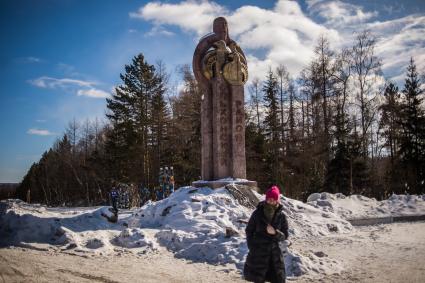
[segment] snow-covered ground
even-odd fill
[[[224,188],[213,190],[206,188],[182,187],[168,198],[158,202],[150,202],[141,208],[120,212],[118,223],[109,223],[102,214],[110,214],[108,207],[84,208],[49,208],[13,200],[0,202],[0,247],[16,246],[51,250],[63,253],[82,254],[97,257],[128,254],[141,257],[157,253],[165,248],[180,259],[226,267],[237,272],[241,270],[248,252],[244,230],[252,210],[239,204],[237,200]],[[389,199],[381,202],[361,196],[346,196],[323,193],[310,195],[308,203],[282,197],[281,201],[288,219],[290,230],[290,241],[295,244],[287,248],[288,241],[284,244],[286,269],[289,278],[312,278],[342,274],[350,267],[337,255],[327,255],[323,248],[319,249],[314,245],[316,240],[329,243],[350,238],[360,228],[354,228],[346,219],[396,215],[425,214],[425,196],[394,195]],[[328,242],[324,239],[333,239]]]

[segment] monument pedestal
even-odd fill
[[[241,185],[253,188],[257,188],[257,182],[255,181],[244,180],[238,179],[234,179],[228,178],[230,179],[223,179],[211,181],[207,181],[201,180],[193,182],[192,181],[192,186],[197,188],[204,187],[209,187],[213,189],[218,189],[216,188],[224,187],[231,184],[240,185]]]

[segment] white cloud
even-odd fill
[[[178,4],[172,4],[156,2],[151,2],[142,7],[136,12],[130,13],[130,17],[135,18],[140,18],[146,20],[153,21],[158,26],[166,24],[171,25],[177,25],[186,31],[196,31],[199,36],[209,31],[211,23],[216,16],[221,14],[225,14],[226,12],[225,8],[213,2],[201,1],[192,1],[184,1]]]
[[[19,63],[20,64],[37,64],[45,62],[45,60],[38,57],[32,56],[28,56],[26,57],[19,57],[15,58],[15,62]]]
[[[250,5],[246,5],[234,10],[230,10],[214,2],[188,0],[175,4],[156,2],[151,2],[143,6],[135,13],[130,13],[131,18],[137,18],[152,22],[155,30],[160,30],[166,26],[176,26],[189,33],[193,33],[195,40],[212,31],[212,20],[218,16],[225,16],[229,23],[229,35],[239,43],[247,56],[250,79],[255,77],[264,78],[269,68],[275,69],[279,64],[284,64],[293,76],[297,75],[302,68],[307,66],[313,55],[313,50],[319,36],[323,34],[328,37],[332,47],[338,50],[342,47],[350,47],[354,39],[353,32],[358,32],[369,28],[377,38],[376,55],[382,58],[384,75],[394,79],[400,79],[404,73],[410,57],[414,57],[420,71],[425,69],[425,45],[423,39],[425,35],[425,16],[421,14],[412,15],[402,18],[385,21],[377,21],[378,11],[367,11],[361,6],[340,1],[318,0],[307,0],[307,7],[308,13],[303,12],[298,2],[282,0],[278,1],[272,9],[266,9]],[[313,21],[314,14],[324,19],[323,24]]]
[[[99,89],[93,88],[89,88],[91,89],[81,89],[77,91],[77,95],[80,96],[85,96],[95,98],[106,98],[110,97],[110,93],[104,91]]]
[[[46,76],[43,76],[36,79],[28,81],[34,85],[41,88],[64,88],[68,86],[78,86],[89,87],[96,84],[93,82],[87,81],[68,78],[65,78],[59,79]]]
[[[316,0],[312,1],[307,1],[310,13],[316,14],[325,19],[327,25],[350,24],[363,22],[372,18],[378,15],[378,12],[374,11],[370,12],[365,12],[361,6],[356,5],[339,1],[319,1]]]
[[[365,12],[361,6],[336,1],[310,0],[308,5],[313,13],[317,13],[328,20],[323,24],[337,26],[340,36],[344,39],[342,42],[345,46],[350,45],[353,39],[353,32],[357,32],[366,29],[370,30],[377,39],[376,50],[376,55],[382,59],[383,64],[382,69],[385,76],[401,85],[404,81],[405,69],[409,62],[411,56],[414,58],[419,70],[425,69],[425,45],[423,39],[425,35],[425,16],[422,14],[416,14],[384,21],[380,21],[376,20],[377,12]],[[333,45],[339,48],[341,45]]]
[[[169,36],[173,36],[174,34],[174,33],[170,31],[165,29],[164,27],[155,25],[149,32],[145,33],[145,36],[155,36],[160,35]]]
[[[42,129],[32,128],[27,131],[27,134],[33,135],[48,136],[55,135],[55,133],[53,133],[48,130]]]
[[[425,70],[425,44],[424,40],[425,34],[425,15],[411,15],[394,20],[367,24],[367,28],[373,31],[378,36],[377,49],[378,55],[383,58],[383,69],[387,76],[398,83],[402,83],[404,79],[405,69],[411,57],[413,57],[418,67],[418,70]]]
[[[229,23],[229,35],[240,44],[248,57],[249,78],[258,77],[263,78],[266,73],[262,72],[270,67],[274,68],[284,63],[292,74],[298,73],[307,63],[313,54],[312,47],[320,34],[326,34],[334,41],[339,41],[339,35],[334,29],[319,25],[306,16],[302,11],[298,3],[294,1],[282,1],[277,2],[272,10],[265,9],[254,6],[243,6],[234,11],[229,11],[224,7],[213,2],[199,1],[185,1],[175,4],[152,2],[143,6],[135,13],[129,15],[134,18],[140,18],[152,22],[156,28],[168,25],[174,25],[180,27],[183,31],[195,33],[197,38],[211,32],[213,19],[219,16],[225,16]],[[259,49],[265,49],[265,58],[258,58],[254,53]]]
[[[30,56],[28,57],[26,57],[25,60],[30,63],[38,63],[42,62],[42,59],[36,57]]]
[[[59,79],[45,76],[29,81],[32,85],[42,88],[56,89],[58,88],[75,93],[79,96],[84,96],[94,98],[103,98],[110,97],[110,93],[94,87],[97,83],[92,81],[80,80],[68,78],[63,78]]]

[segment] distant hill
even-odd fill
[[[15,198],[16,192],[16,190],[20,183],[0,183],[0,200],[5,199],[11,198]]]

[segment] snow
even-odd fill
[[[241,220],[247,220],[252,211],[238,204],[236,200],[223,188],[215,190],[203,188],[184,187],[175,192],[168,198],[155,203],[150,202],[135,212],[129,220],[130,226],[161,229],[156,237],[160,244],[175,252],[176,256],[193,260],[217,264],[235,263],[241,269],[243,261],[247,253],[247,248],[244,237],[242,236],[245,225]],[[240,236],[226,238],[226,228],[230,228],[238,232]]]
[[[148,248],[153,248],[152,242],[144,237],[143,232],[129,231],[126,234],[123,224],[126,222],[111,223],[101,214],[111,216],[112,214],[108,207],[101,207],[89,209],[85,208],[78,208],[68,209],[60,208],[56,209],[52,208],[48,208],[38,205],[31,205],[19,200],[8,200],[0,202],[0,236],[1,234],[0,246],[13,245],[20,245],[31,246],[31,244],[45,244],[64,247],[62,248],[66,250],[71,248],[81,252],[93,252],[99,254],[108,254],[114,252],[115,246],[132,247],[139,247],[138,251]]]
[[[159,242],[174,252],[177,257],[213,264],[234,264],[238,269],[242,269],[248,250],[244,230],[252,210],[240,205],[225,188],[213,190],[208,188],[183,187],[177,191],[168,198],[155,203],[150,202],[133,214],[129,222],[131,226],[162,229],[156,236]],[[285,213],[288,217],[290,237],[311,237],[328,235],[332,233],[349,233],[353,228],[350,223],[334,214],[322,209],[315,208],[296,200],[282,197],[281,202]],[[332,265],[332,271],[341,269],[334,263],[327,264],[327,259],[309,255],[303,256],[294,251],[284,248],[286,269],[289,276],[298,276],[310,272],[327,272],[327,265]],[[230,228],[238,234],[232,237],[226,237],[226,228]],[[254,192],[261,200],[262,196]]]
[[[335,194],[325,193],[314,193],[308,197],[307,202],[310,205],[316,208],[327,208],[328,211],[336,214],[345,219],[363,219],[383,217],[396,216],[418,215],[425,214],[425,195],[398,195],[394,194],[388,199],[382,201],[378,201],[374,198],[370,198],[360,195],[356,195],[346,196],[339,193]]]
[[[231,265],[241,272],[248,252],[244,229],[253,210],[241,205],[226,189],[195,188],[190,186],[181,188],[166,199],[156,202],[147,202],[144,207],[120,212],[118,223],[109,223],[103,215],[112,216],[108,207],[81,208],[49,208],[16,200],[0,201],[0,246],[28,246],[41,244],[57,248],[62,251],[70,250],[97,255],[112,255],[123,250],[139,255],[154,252],[162,246],[173,252],[176,257],[198,262],[203,262],[215,265]],[[289,240],[295,243],[304,241],[313,242],[318,237],[351,234],[355,229],[347,220],[355,218],[374,217],[386,215],[402,215],[425,214],[425,196],[403,195],[393,195],[388,200],[378,201],[358,195],[346,196],[339,194],[317,193],[311,195],[306,203],[281,196],[281,202],[289,223]],[[285,266],[289,277],[305,275],[340,273],[344,268],[343,263],[328,256],[321,250],[311,250],[307,251],[291,246],[288,240],[281,245],[285,256]],[[260,200],[264,197],[254,192]]]
[[[150,249],[155,250],[157,246],[156,242],[149,238],[149,237],[142,229],[138,228],[133,228],[131,229],[127,228],[122,231],[119,235],[112,239],[112,242],[116,245],[126,248],[139,248],[146,247],[146,251]]]

